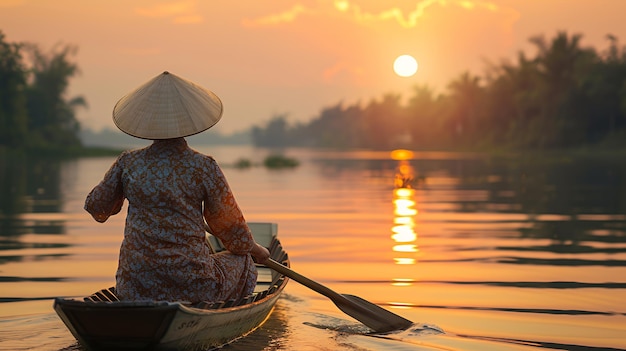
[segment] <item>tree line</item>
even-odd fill
[[[260,146],[279,146],[283,145],[316,147],[390,149],[401,147],[417,149],[500,148],[511,149],[548,149],[578,147],[601,143],[625,145],[626,141],[626,47],[619,47],[617,38],[607,34],[608,48],[602,51],[581,46],[582,35],[559,32],[549,41],[542,35],[529,38],[537,53],[532,57],[520,50],[514,62],[488,63],[484,74],[478,76],[465,71],[447,85],[444,93],[438,95],[428,85],[418,85],[414,87],[408,100],[404,103],[401,94],[387,94],[366,104],[356,103],[349,106],[341,103],[322,109],[320,113],[307,123],[290,124],[286,114],[274,116],[265,126],[252,128],[253,143]]]
[[[75,115],[76,108],[87,106],[86,101],[82,96],[70,98],[66,97],[70,79],[79,73],[79,67],[70,59],[77,53],[77,47],[69,45],[58,45],[46,53],[35,44],[7,42],[4,33],[0,30],[0,149],[14,149],[38,151],[45,150],[64,150],[82,146],[78,134],[80,127]]]
[[[602,143],[623,146],[626,142],[626,47],[619,47],[617,37],[607,34],[608,48],[601,51],[581,46],[582,35],[559,32],[548,41],[543,35],[528,39],[537,50],[533,57],[521,51],[513,62],[490,63],[482,76],[464,72],[446,86],[444,93],[438,94],[428,85],[414,86],[408,99],[404,100],[401,94],[388,93],[365,104],[358,103],[347,105],[341,103],[325,108],[307,123],[289,124],[287,115],[275,115],[265,126],[252,128],[252,141],[259,146],[294,146],[348,148],[390,149],[401,147],[416,149],[503,148],[533,149],[568,148]],[[70,59],[77,53],[77,47],[58,45],[48,52],[43,52],[37,45],[8,42],[0,30],[0,149],[60,150],[82,146],[79,136],[80,125],[75,116],[76,109],[88,106],[82,96],[67,98],[67,91],[70,79],[79,73],[78,65]]]

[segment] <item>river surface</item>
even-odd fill
[[[494,158],[478,154],[417,152],[412,155],[384,152],[337,152],[284,149],[283,154],[301,161],[296,169],[271,170],[259,165],[246,169],[231,167],[242,158],[260,164],[271,151],[244,147],[194,147],[217,158],[248,221],[278,223],[279,236],[290,257],[292,269],[341,293],[353,294],[382,306],[416,323],[406,331],[370,335],[365,327],[336,308],[330,300],[291,280],[270,318],[258,331],[229,345],[223,350],[430,350],[449,351],[472,350],[626,350],[626,164],[623,160],[556,157],[541,160],[524,157]],[[96,223],[82,208],[85,197],[113,162],[115,157],[39,161],[21,157],[3,158],[0,163],[0,350],[82,350],[51,308],[54,296],[83,296],[113,284],[126,209],[103,224]]]

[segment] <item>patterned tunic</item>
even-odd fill
[[[99,222],[103,222],[121,210],[124,199],[128,199],[129,204],[116,279],[118,296],[123,300],[219,301],[246,296],[252,292],[256,283],[257,273],[250,252],[255,244],[254,240],[223,173],[214,159],[190,149],[183,138],[156,141],[144,149],[123,152],[108,171],[101,182],[86,196],[85,209]],[[221,239],[228,251],[212,255],[205,239],[204,219],[212,233]]]

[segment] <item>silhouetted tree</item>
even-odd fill
[[[442,110],[442,105],[437,99],[433,90],[427,86],[413,86],[413,95],[409,100],[406,108],[407,114],[407,129],[411,137],[411,143],[414,148],[432,148],[440,145],[443,125]]]
[[[70,57],[76,54],[78,48],[71,46],[57,46],[47,54],[42,52],[36,45],[29,45],[28,50],[32,59],[31,82],[26,90],[27,103],[29,119],[28,126],[32,141],[36,147],[55,146],[77,146],[81,144],[77,134],[81,127],[75,116],[75,110],[79,107],[86,107],[86,100],[81,96],[66,99],[67,89],[69,85],[69,79],[79,73],[78,66],[70,61]]]
[[[393,148],[393,145],[397,143],[398,139],[403,133],[405,125],[404,113],[400,107],[399,102],[402,96],[395,94],[387,94],[379,101],[372,99],[368,105],[364,108],[361,120],[364,136],[368,141],[368,146],[372,148],[381,149]]]
[[[618,130],[626,127],[626,49],[618,47],[618,39],[611,35],[606,36],[610,43],[610,47],[601,56],[601,60],[595,62],[590,73],[581,80],[587,94],[583,112],[589,118],[587,126],[587,139],[593,142],[601,140],[605,136],[614,134]]]
[[[23,65],[20,50],[20,45],[13,43],[9,43],[5,41],[5,36],[0,30],[0,144],[9,147],[21,147],[26,140],[27,126],[26,99],[24,95],[24,91],[26,87],[26,71]]]
[[[560,32],[549,44],[542,35],[534,37],[530,40],[538,49],[538,54],[536,60],[540,78],[537,88],[539,93],[538,97],[541,101],[541,110],[534,120],[535,126],[530,132],[535,138],[535,146],[544,147],[567,146],[584,143],[585,139],[585,116],[581,116],[580,104],[584,104],[584,93],[581,89],[581,78],[589,72],[597,56],[593,50],[580,48],[581,35],[577,34],[570,37],[564,32]]]
[[[288,124],[286,119],[287,115],[276,115],[268,123],[265,129],[254,127],[252,130],[252,138],[255,145],[272,147],[288,145],[288,136],[287,132]]]
[[[447,104],[448,109],[447,124],[450,134],[459,139],[461,146],[469,141],[474,140],[480,124],[479,121],[483,96],[483,89],[480,85],[480,77],[472,76],[469,72],[465,72],[455,80],[448,84],[448,89],[450,93]]]

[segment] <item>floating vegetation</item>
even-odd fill
[[[274,154],[266,157],[262,164],[256,163],[248,159],[243,157],[238,159],[233,163],[230,166],[237,169],[248,169],[253,167],[264,166],[271,169],[292,168],[299,166],[299,161],[293,158],[287,157],[280,155]]]
[[[265,167],[273,169],[284,168],[294,168],[299,166],[299,161],[296,159],[274,154],[275,155],[270,155],[266,157],[263,163]]]
[[[241,169],[245,169],[249,168],[253,166],[252,162],[249,159],[241,158],[235,162],[233,166],[236,168]]]

